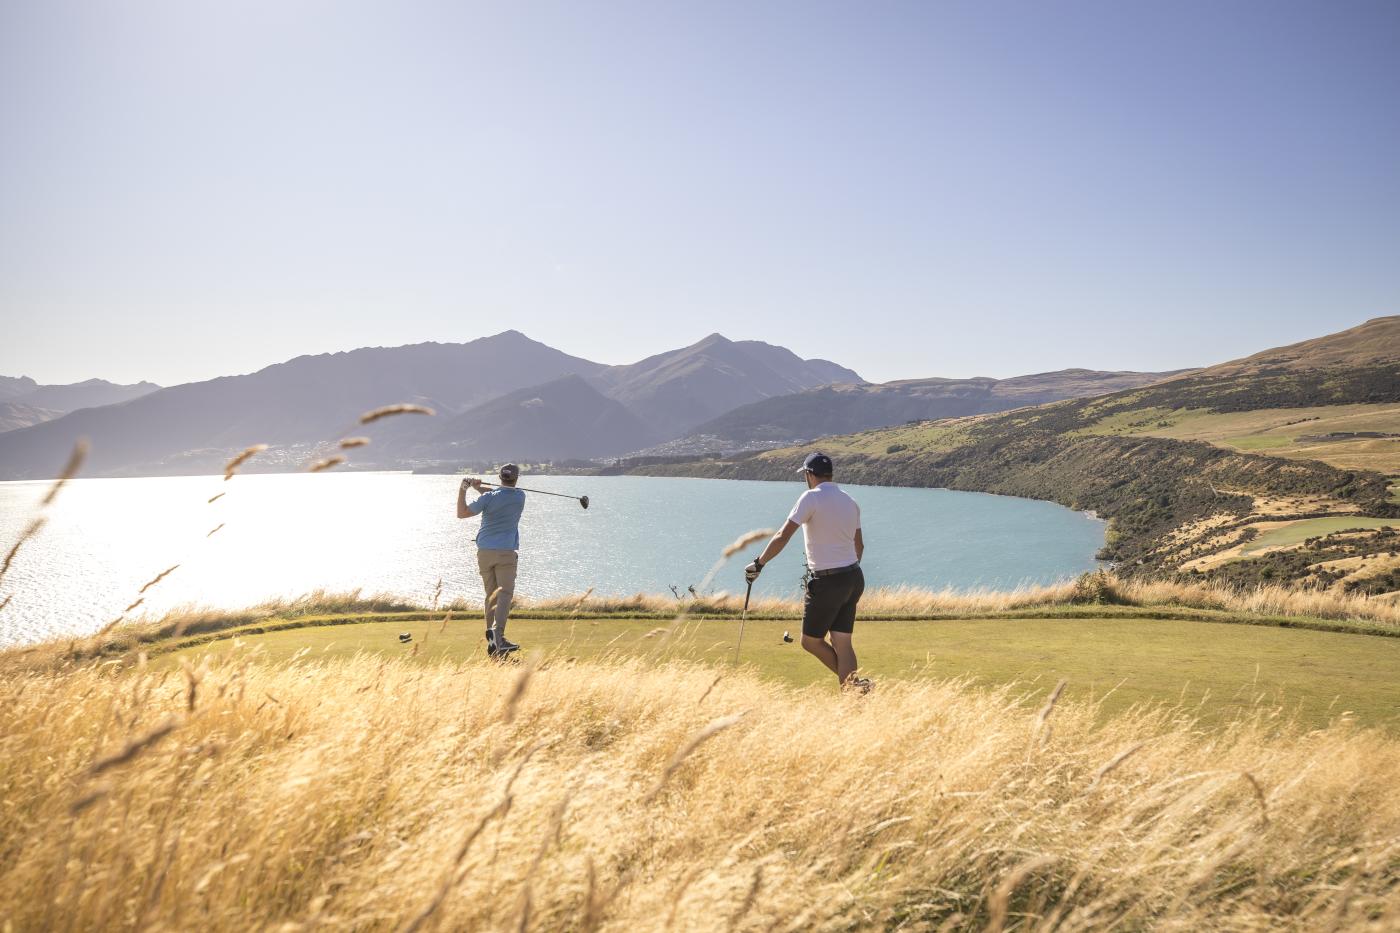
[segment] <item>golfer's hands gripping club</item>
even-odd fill
[[[744,572],[747,583],[751,584],[757,580],[762,570],[763,565],[757,558],[747,566]]]
[[[478,478],[464,478],[462,482],[463,489],[470,488],[479,493],[482,488],[482,481]]]

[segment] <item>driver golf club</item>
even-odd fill
[[[581,496],[576,496],[555,492],[518,487],[513,487],[523,491],[574,499],[578,501],[585,510],[589,508],[589,498],[587,495]],[[494,484],[482,481],[480,485],[495,488],[499,488],[499,484]]]

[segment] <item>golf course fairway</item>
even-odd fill
[[[894,679],[965,679],[976,685],[1016,684],[1027,705],[1042,701],[1060,680],[1067,680],[1066,697],[1099,700],[1105,716],[1142,703],[1181,707],[1183,715],[1217,726],[1257,709],[1312,728],[1342,718],[1400,733],[1400,638],[1222,622],[1157,619],[1106,614],[1091,618],[1012,618],[861,622],[855,632],[860,665],[877,683]],[[256,653],[261,661],[346,659],[365,652],[437,665],[483,656],[482,626],[475,618],[427,619],[420,614],[382,615],[366,622],[321,618],[307,625],[253,633],[225,632],[221,637],[163,653],[156,647],[152,664],[170,665]],[[685,620],[672,632],[669,620],[609,618],[512,620],[508,634],[524,646],[523,663],[564,663],[607,655],[678,659],[732,669],[738,619]],[[749,620],[744,633],[741,662],[762,676],[796,686],[834,687],[833,677],[796,643],[783,643],[782,632],[799,633],[796,620]],[[410,633],[412,641],[400,643],[400,633]]]

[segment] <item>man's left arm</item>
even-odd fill
[[[862,530],[858,526],[854,536],[854,543],[857,560],[858,563],[863,557],[864,546]]]

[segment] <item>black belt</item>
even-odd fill
[[[810,571],[812,577],[824,577],[837,575],[849,572],[859,568],[859,562],[857,562],[843,567]]]

